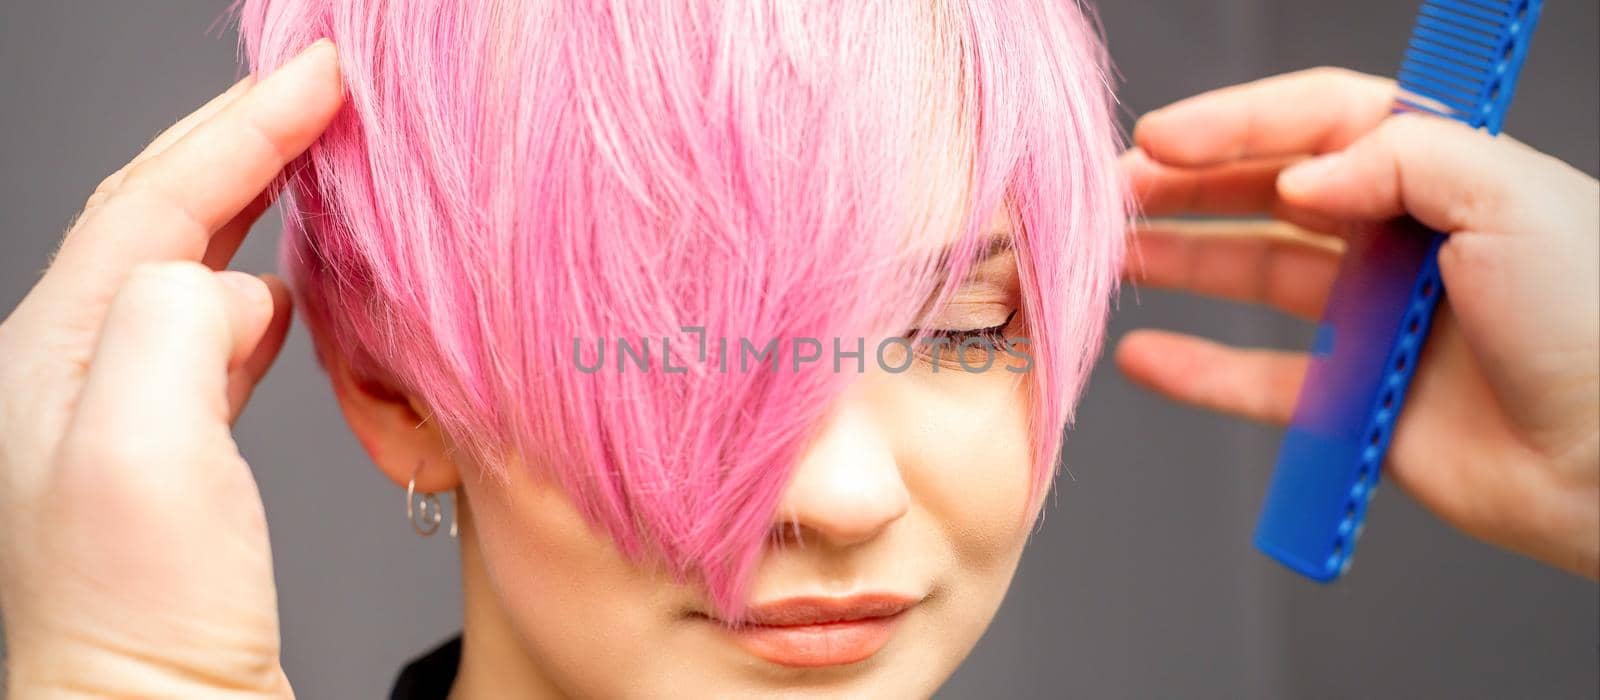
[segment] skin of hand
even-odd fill
[[[1198,214],[1275,219],[1201,222],[1148,219],[1138,226],[1127,277],[1142,284],[1267,305],[1307,320],[1319,319],[1344,248],[1339,234],[1361,224],[1408,214],[1448,236],[1439,257],[1447,301],[1440,307],[1387,458],[1386,475],[1446,522],[1476,537],[1585,577],[1600,578],[1600,186],[1594,178],[1508,137],[1495,138],[1442,118],[1413,114],[1390,116],[1397,88],[1390,80],[1325,67],[1204,93],[1148,114],[1138,124],[1123,164],[1148,218]],[[1279,425],[1290,419],[1308,361],[1303,353],[1227,347],[1201,338],[1144,329],[1125,336],[1115,355],[1120,368],[1134,381],[1182,402]]]
[[[247,78],[164,133],[93,193],[39,282],[0,326],[0,606],[7,636],[8,690],[11,697],[292,697],[280,664],[277,602],[264,510],[253,476],[232,439],[230,427],[278,352],[289,326],[290,298],[283,282],[224,269],[254,221],[270,205],[282,169],[311,145],[344,104],[336,50],[324,40],[265,79]]]

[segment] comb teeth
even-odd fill
[[[1451,118],[1494,134],[1499,132],[1525,55],[1528,41],[1542,5],[1542,0],[1428,0],[1424,1],[1399,73],[1402,106]]]

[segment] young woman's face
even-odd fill
[[[772,521],[773,533],[750,590],[754,625],[730,630],[713,616],[713,608],[697,587],[673,583],[663,573],[631,565],[602,533],[588,526],[559,488],[512,468],[507,482],[466,477],[462,546],[467,611],[460,690],[540,688],[581,697],[765,697],[782,694],[864,697],[930,696],[965,657],[989,624],[1013,576],[1027,533],[1032,439],[1027,426],[1031,382],[1003,353],[988,372],[967,371],[949,350],[941,350],[936,364],[925,350],[908,372],[893,374],[871,367],[836,404],[823,430],[796,467]],[[1005,337],[1026,337],[1014,251],[1003,249],[976,267],[936,327],[957,332],[1003,326]]]

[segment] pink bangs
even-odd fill
[[[282,259],[323,362],[338,356],[359,372],[388,378],[427,403],[438,423],[488,479],[520,467],[556,481],[625,554],[702,583],[725,614],[736,617],[788,475],[835,399],[858,374],[817,361],[790,372],[793,340],[894,336],[913,325],[930,295],[967,273],[987,214],[1003,203],[1011,210],[1033,356],[1034,499],[1051,484],[1063,433],[1099,347],[1121,260],[1128,204],[1114,163],[1119,148],[1101,43],[1081,9],[1069,0],[999,0],[919,3],[639,0],[244,0],[240,32],[253,69],[265,73],[324,35],[337,42],[351,101],[335,124],[291,172]],[[737,371],[737,339],[777,339],[778,371]],[[644,368],[619,366],[617,338],[647,340]],[[601,371],[584,371],[601,342],[608,343]],[[729,371],[719,371],[717,338],[728,338]]]

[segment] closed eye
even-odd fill
[[[952,346],[958,346],[965,341],[976,338],[984,339],[992,345],[999,345],[1004,331],[1012,323],[1018,311],[1014,308],[1004,321],[996,325],[987,327],[967,329],[912,329],[904,335],[908,338],[926,338],[930,342],[939,342],[935,339],[945,339]]]

